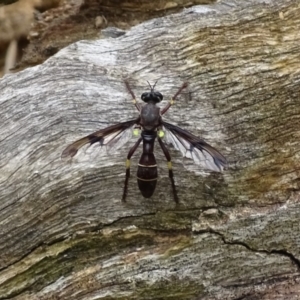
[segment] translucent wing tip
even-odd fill
[[[214,163],[216,167],[217,168],[213,171],[223,172],[223,171],[227,166],[227,162],[226,158],[222,155],[218,153],[217,158],[216,155],[214,155],[212,156],[214,161]]]

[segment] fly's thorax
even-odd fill
[[[148,103],[141,108],[140,116],[141,120],[140,123],[144,130],[149,131],[153,130],[159,126],[160,122],[160,117],[161,119],[160,112],[160,108],[155,105],[156,104],[151,102],[149,103]]]

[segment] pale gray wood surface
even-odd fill
[[[299,1],[228,1],[209,6],[197,6],[167,17],[153,20],[134,27],[120,38],[78,42],[62,50],[43,64],[18,73],[5,76],[0,82],[1,149],[0,156],[0,299],[182,299],[298,299],[299,283],[299,166],[300,82],[300,10]],[[166,119],[202,137],[227,157],[230,167],[222,174],[211,173],[198,167],[175,151],[171,151],[180,204],[177,208],[173,201],[164,155],[156,148],[160,179],[152,199],[143,199],[136,185],[135,173],[140,151],[132,158],[132,173],[127,204],[121,203],[126,155],[134,140],[113,155],[104,154],[95,146],[83,150],[70,162],[61,160],[59,156],[68,143],[108,125],[135,117],[137,113],[123,83],[123,78],[128,78],[137,97],[148,88],[146,81],[153,83],[158,79],[157,88],[168,100],[184,81],[189,81],[189,87],[167,114]]]

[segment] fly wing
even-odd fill
[[[92,145],[93,144],[99,142],[100,146],[106,146],[107,150],[111,150],[113,151],[123,146],[132,136],[133,129],[134,125],[139,122],[139,118],[124,122],[113,125],[95,132],[89,135],[78,140],[66,147],[61,156],[63,158],[70,157],[74,157],[77,153],[79,149],[88,144]]]
[[[165,138],[167,143],[171,143],[175,148],[181,152],[183,156],[193,159],[195,163],[203,166],[211,170],[221,172],[227,163],[225,157],[217,150],[208,144],[202,139],[194,135],[189,132],[184,130],[179,127],[166,122],[162,121],[162,124],[165,130]]]

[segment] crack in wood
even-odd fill
[[[252,252],[262,253],[267,254],[276,254],[281,255],[290,259],[293,264],[295,264],[300,274],[300,260],[296,258],[293,254],[284,249],[276,250],[275,249],[271,250],[260,250],[250,247],[247,243],[239,241],[230,242],[226,240],[225,236],[223,234],[212,229],[208,229],[210,230],[202,230],[192,233],[198,234],[202,234],[207,233],[214,234],[220,236],[225,245],[239,245],[244,247]]]

